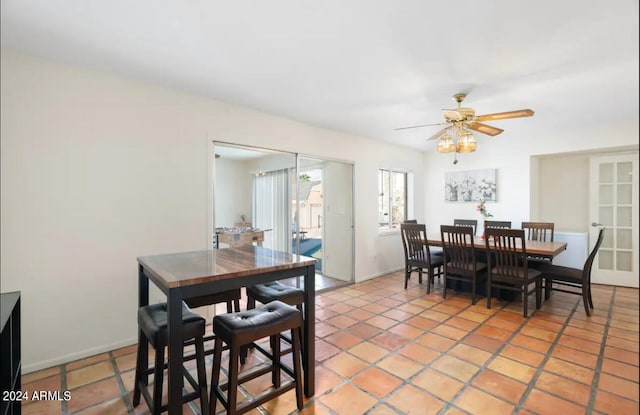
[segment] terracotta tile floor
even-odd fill
[[[305,400],[304,414],[405,414],[639,414],[639,290],[602,286],[593,286],[595,310],[593,317],[585,317],[581,297],[557,293],[527,320],[521,316],[521,303],[493,303],[492,309],[486,309],[486,299],[471,306],[469,296],[449,290],[447,300],[442,300],[440,282],[429,296],[413,277],[408,290],[403,290],[401,272],[321,293],[317,297],[317,383],[315,399]],[[134,345],[23,376],[23,390],[71,391],[71,400],[67,402],[49,401],[31,402],[23,406],[23,414],[146,414],[144,403],[135,409],[130,405],[136,349]],[[278,415],[295,413],[295,399],[292,391],[249,413]],[[256,393],[269,387],[269,378],[254,380],[244,385],[244,392]],[[245,369],[263,364],[260,354],[253,352]],[[196,401],[184,406],[186,414],[199,413]],[[532,297],[529,310],[534,309]]]

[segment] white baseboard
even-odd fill
[[[22,375],[63,364],[95,355],[107,352],[124,347],[133,345],[137,343],[137,338],[133,338],[110,344],[72,353],[52,359],[41,361],[22,366]]]
[[[362,282],[371,279],[379,277],[390,274],[396,272],[402,271],[403,270],[402,266],[401,268],[376,273],[367,275],[361,278],[356,278],[356,283]]]

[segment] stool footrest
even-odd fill
[[[245,413],[257,407],[290,390],[294,389],[296,385],[294,381],[292,381],[265,394],[240,405],[236,408],[235,413],[238,415]],[[215,391],[216,396],[221,402],[225,408],[229,405],[227,398],[222,392],[221,387],[217,387]],[[226,383],[221,386],[228,386]]]

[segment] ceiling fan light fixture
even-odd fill
[[[476,151],[477,143],[475,137],[469,131],[461,129],[458,133],[459,136],[457,142],[456,147],[456,151],[460,153],[470,153]]]
[[[451,137],[447,134],[445,134],[440,138],[438,143],[437,150],[440,153],[447,153],[455,151],[456,147]]]

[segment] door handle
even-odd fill
[[[604,226],[601,223],[592,222],[591,226],[593,227]]]

